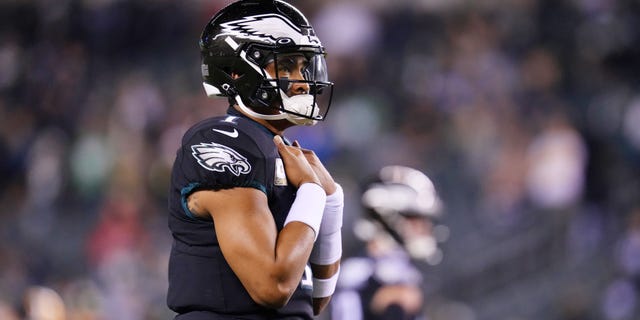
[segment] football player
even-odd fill
[[[326,118],[334,85],[328,81],[324,49],[309,22],[299,10],[283,1],[245,0],[230,4],[214,15],[203,30],[200,42],[204,88],[209,96],[226,97],[230,103],[228,114],[200,121],[185,133],[173,167],[169,200],[169,227],[174,238],[169,264],[168,306],[177,313],[176,320],[227,319],[311,319],[325,308],[335,288],[339,272],[343,199],[342,190],[312,151],[301,148],[297,142],[290,143],[283,135],[284,130],[295,125],[312,125]]]
[[[382,168],[373,180],[365,184],[361,202],[366,212],[355,225],[354,232],[365,244],[363,256],[353,256],[343,262],[337,291],[332,301],[331,320],[415,320],[423,318],[423,301],[422,274],[415,263],[419,261],[437,265],[442,257],[434,231],[434,225],[441,213],[441,202],[430,179],[423,172],[404,166],[388,166]]]

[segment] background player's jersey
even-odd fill
[[[301,282],[290,301],[285,307],[275,310],[263,307],[254,302],[224,259],[217,241],[215,225],[210,219],[197,218],[188,211],[186,200],[188,195],[198,190],[217,190],[238,187],[255,188],[265,193],[277,228],[281,230],[291,205],[295,198],[296,189],[288,184],[283,164],[273,140],[274,134],[259,124],[230,109],[228,115],[205,120],[192,127],[184,136],[173,167],[169,203],[169,227],[174,238],[169,265],[169,287],[167,299],[169,308],[181,314],[196,311],[235,316],[239,319],[313,319],[311,296],[310,273],[308,266]],[[256,266],[256,272],[260,272],[260,266]]]
[[[422,276],[420,272],[411,262],[408,256],[402,251],[397,250],[382,257],[374,258],[367,256],[360,256],[350,257],[341,263],[341,271],[336,291],[332,298],[331,305],[331,320],[417,320],[422,319],[420,314],[409,314],[397,305],[393,305],[382,312],[374,313],[371,309],[373,297],[381,287],[393,285],[408,285],[420,287],[422,280]]]

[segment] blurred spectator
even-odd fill
[[[538,136],[534,137],[528,151],[528,169],[526,179],[527,191],[534,205],[543,209],[562,209],[576,205],[581,199],[585,181],[585,170],[587,159],[587,152],[585,144],[577,131],[571,127],[563,117],[550,115],[546,127]]]
[[[637,308],[638,294],[632,283],[625,279],[617,279],[608,285],[604,293],[604,298],[602,304],[604,319],[609,320],[628,320],[635,319],[636,310]]]
[[[621,271],[635,283],[637,290],[640,290],[640,207],[635,207],[629,216],[624,231],[621,236],[615,254],[616,262]]]
[[[18,314],[17,313],[12,306],[0,300],[0,318],[8,320],[19,320]]]
[[[32,320],[63,320],[67,319],[65,304],[60,295],[55,291],[46,287],[33,286],[28,289],[25,295],[25,302],[24,302],[26,314],[26,318]]]

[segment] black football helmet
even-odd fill
[[[436,243],[446,240],[448,228],[439,224],[442,214],[442,203],[431,180],[421,171],[405,166],[387,166],[382,168],[374,178],[364,185],[361,201],[365,211],[364,217],[355,224],[355,234],[363,240],[367,241],[384,234],[403,248],[412,258],[434,264],[440,263],[443,254]]]
[[[203,30],[200,41],[203,84],[208,95],[228,97],[231,103],[237,104],[246,112],[256,117],[268,120],[286,119],[296,124],[312,125],[325,118],[329,108],[333,91],[333,85],[328,79],[324,48],[305,16],[297,9],[291,5],[279,0],[242,0],[231,4],[220,10],[209,22]],[[304,79],[294,80],[280,74],[278,64],[291,55],[303,55],[306,63],[301,73]],[[287,91],[293,83],[305,83],[309,89],[305,94],[288,96]],[[277,73],[275,77],[270,76],[264,67],[275,61]]]

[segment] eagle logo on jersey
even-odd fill
[[[301,45],[320,44],[319,40],[316,36],[303,34],[300,29],[283,16],[275,14],[264,14],[260,15],[248,16],[241,19],[219,24],[223,30],[215,37],[226,36],[232,36],[243,39],[267,42],[272,44],[279,43],[286,44],[281,41],[295,41],[296,44]]]
[[[221,172],[228,171],[237,176],[241,174],[248,174],[251,170],[251,166],[246,157],[243,156],[233,149],[225,145],[214,143],[202,143],[198,145],[192,145],[191,148],[193,152],[192,154],[197,160],[200,165],[204,168],[211,171]]]

